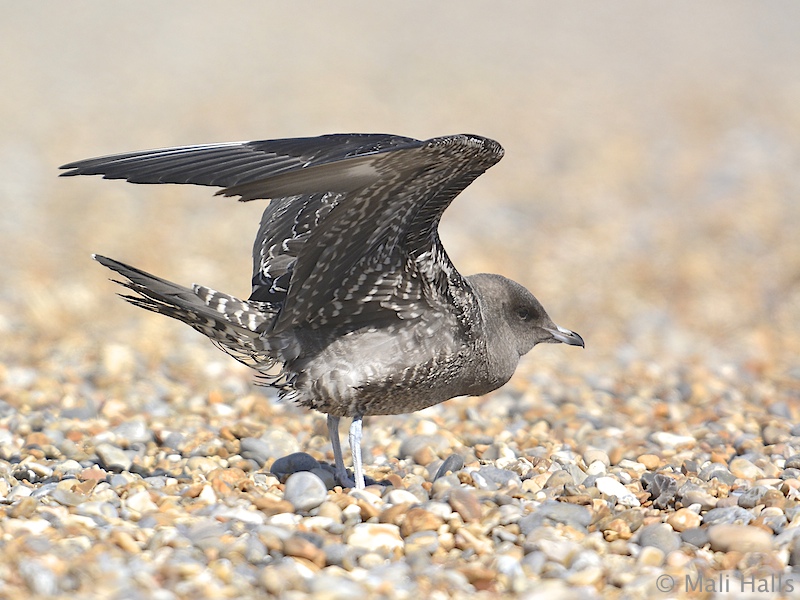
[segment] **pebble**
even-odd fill
[[[100,464],[104,469],[117,472],[130,470],[132,463],[132,459],[120,448],[108,443],[100,443],[95,448],[95,453],[97,454]]]
[[[648,525],[641,528],[638,535],[638,542],[642,547],[651,546],[657,548],[662,551],[665,556],[674,551],[679,549],[681,541],[679,535],[668,525],[661,522],[656,524]]]
[[[284,496],[284,500],[290,503],[297,511],[308,511],[321,505],[327,498],[327,488],[322,480],[315,474],[305,471],[299,471],[289,476],[285,483]]]
[[[240,453],[243,458],[252,459],[262,466],[271,458],[275,458],[272,454],[275,444],[271,444],[264,440],[252,437],[245,437],[240,440]]]
[[[49,496],[55,501],[65,506],[78,506],[87,500],[87,496],[83,494],[63,489],[57,489]]]
[[[583,453],[584,460],[587,464],[591,464],[595,462],[600,462],[606,468],[610,466],[610,459],[608,455],[605,451],[595,448],[587,448]]]
[[[260,441],[267,446],[262,446],[260,452],[268,457],[282,457],[299,452],[300,450],[299,444],[296,436],[280,428],[270,428],[260,437]]]
[[[760,528],[743,525],[717,524],[708,528],[708,536],[712,550],[723,552],[736,551],[745,553],[750,552],[768,552],[772,550],[772,535]]]
[[[12,518],[16,519],[25,518],[30,518],[36,513],[39,503],[37,499],[29,496],[20,498],[9,510],[8,515]]]
[[[404,518],[400,527],[400,533],[404,538],[409,536],[416,532],[436,530],[444,523],[444,519],[438,515],[421,507],[413,507],[408,510]]]
[[[703,528],[697,527],[684,530],[680,534],[681,540],[686,543],[694,546],[698,548],[701,548],[709,543],[708,528]]]
[[[702,469],[698,475],[701,480],[706,481],[710,481],[713,479],[717,479],[729,485],[733,485],[736,480],[736,476],[730,471],[723,466],[712,462],[712,464]]]
[[[655,474],[644,474],[642,478],[644,488],[650,493],[653,500],[653,507],[660,509],[664,509],[673,502],[678,491],[678,485],[676,479],[660,473]]]
[[[729,464],[730,472],[737,478],[752,480],[763,478],[765,475],[764,471],[745,458],[737,457],[731,460]]]
[[[651,434],[650,439],[663,448],[674,448],[682,446],[693,446],[697,441],[693,436],[681,435],[663,431],[658,431]]]
[[[623,485],[618,481],[610,477],[600,477],[595,482],[595,487],[603,494],[610,497],[615,496],[619,504],[635,507],[640,505],[639,500]]]
[[[347,544],[356,548],[372,551],[403,549],[404,542],[401,536],[399,527],[391,524],[360,523],[355,525],[346,540]]]
[[[703,522],[705,525],[726,524],[733,524],[740,523],[746,525],[755,518],[753,514],[746,510],[738,506],[731,506],[729,507],[717,508],[707,511],[703,516]]]
[[[142,490],[128,496],[124,502],[124,506],[135,511],[140,514],[158,510],[158,506],[152,500],[149,492],[145,490]]]
[[[296,473],[306,471],[312,471],[320,468],[320,463],[307,453],[298,452],[276,459],[273,463],[269,471],[280,478]]]
[[[699,527],[702,520],[700,515],[686,508],[682,508],[669,515],[666,522],[677,532],[682,532],[688,529]]]
[[[386,503],[390,505],[403,505],[407,504],[411,505],[419,503],[419,499],[415,495],[408,491],[403,489],[390,489],[385,496]]]
[[[717,506],[718,499],[706,492],[698,489],[691,489],[682,494],[679,493],[682,502],[685,506],[689,506],[697,504],[704,510],[712,509]]]
[[[569,484],[573,484],[576,482],[568,471],[562,469],[554,472],[547,480],[544,485],[545,488],[551,488],[562,487]]]
[[[654,470],[658,468],[661,464],[661,459],[657,455],[651,454],[643,454],[637,457],[637,462],[643,465],[648,470]]]
[[[769,490],[764,486],[757,485],[743,492],[738,498],[737,502],[738,506],[748,509],[753,508],[757,505],[760,504],[762,499]]]
[[[405,552],[407,556],[416,552],[422,552],[428,555],[434,554],[440,547],[439,535],[434,531],[419,531],[410,535],[405,538]]]
[[[476,521],[480,520],[482,512],[480,502],[476,494],[470,490],[458,488],[451,491],[448,497],[448,501],[453,510],[457,512],[462,518],[466,522]]]
[[[579,530],[585,530],[592,521],[592,512],[584,506],[552,501],[545,501],[530,514],[521,518],[518,523],[521,533],[527,535],[545,525],[563,524]]]
[[[462,469],[464,465],[464,460],[460,455],[454,454],[450,454],[442,463],[437,470],[432,479],[435,481],[445,476],[450,472],[456,472]]]
[[[416,464],[424,466],[437,459],[439,455],[448,451],[450,447],[449,443],[445,437],[439,434],[434,434],[430,435],[418,435],[407,438],[401,445],[399,451],[400,458],[412,458]]]
[[[477,488],[485,490],[494,491],[504,488],[510,488],[514,489],[521,488],[522,483],[520,477],[512,471],[497,468],[493,466],[486,465],[481,467],[478,471],[474,471],[471,473],[473,481]]]
[[[154,436],[143,419],[134,419],[122,423],[112,430],[117,437],[122,439],[130,445],[136,443],[145,444],[154,440]]]

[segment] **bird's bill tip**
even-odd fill
[[[577,333],[562,327],[556,325],[556,329],[546,328],[548,332],[552,334],[553,337],[556,341],[570,345],[584,347],[585,349],[585,343],[582,337]]]

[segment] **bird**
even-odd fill
[[[182,321],[209,338],[218,347],[257,372],[261,383],[275,388],[281,398],[325,414],[334,457],[336,480],[344,487],[365,488],[361,451],[363,417],[411,413],[457,396],[482,396],[502,386],[511,378],[521,357],[541,342],[585,347],[581,335],[555,324],[536,297],[519,283],[497,274],[461,275],[446,253],[437,230],[443,212],[468,185],[502,158],[504,151],[498,141],[472,134],[448,135],[425,140],[386,134],[330,134],[312,137],[192,145],[124,153],[63,164],[61,176],[95,175],[142,184],[194,184],[221,188],[216,194],[244,201],[267,200],[254,243],[251,295],[244,300],[202,285],[182,286],[97,253],[92,258],[124,278],[116,282],[129,290],[118,295],[134,305]],[[345,468],[339,433],[340,418],[352,418],[349,434],[353,476]]]

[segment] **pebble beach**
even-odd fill
[[[0,77],[18,92],[0,105],[0,598],[146,599],[257,598],[769,598],[800,594],[800,117],[800,46],[789,24],[800,15],[789,3],[759,10],[744,2],[720,17],[710,4],[686,24],[678,7],[649,13],[633,4],[544,12],[544,4],[497,13],[475,4],[433,8],[421,24],[413,8],[347,10],[249,7],[233,14],[206,2],[144,8],[96,7],[79,19],[54,2],[14,9],[0,26],[11,59],[0,64]],[[383,131],[422,138],[467,130],[499,140],[507,155],[454,202],[440,227],[446,249],[462,273],[499,272],[531,288],[556,322],[583,335],[586,350],[557,345],[534,348],[509,384],[487,396],[455,399],[414,414],[365,418],[363,446],[367,488],[353,491],[336,486],[324,416],[281,402],[242,366],[185,326],[124,304],[90,253],[101,252],[183,284],[198,283],[246,297],[251,246],[263,205],[213,198],[213,188],[135,185],[92,178],[57,179],[59,164],[91,156],[176,144],[314,135],[338,131]],[[381,32],[390,24],[409,35],[390,45]],[[333,23],[342,36],[326,44]],[[483,48],[459,43],[482,38]]]

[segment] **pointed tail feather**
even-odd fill
[[[115,260],[96,254],[92,257],[106,267],[122,275],[127,281],[113,280],[132,291],[137,295],[119,294],[123,298],[134,305],[182,321],[209,338],[216,345],[241,362],[260,371],[271,370],[279,361],[259,335],[270,326],[278,310],[274,305],[265,302],[245,301],[197,284],[191,289],[176,284]]]

